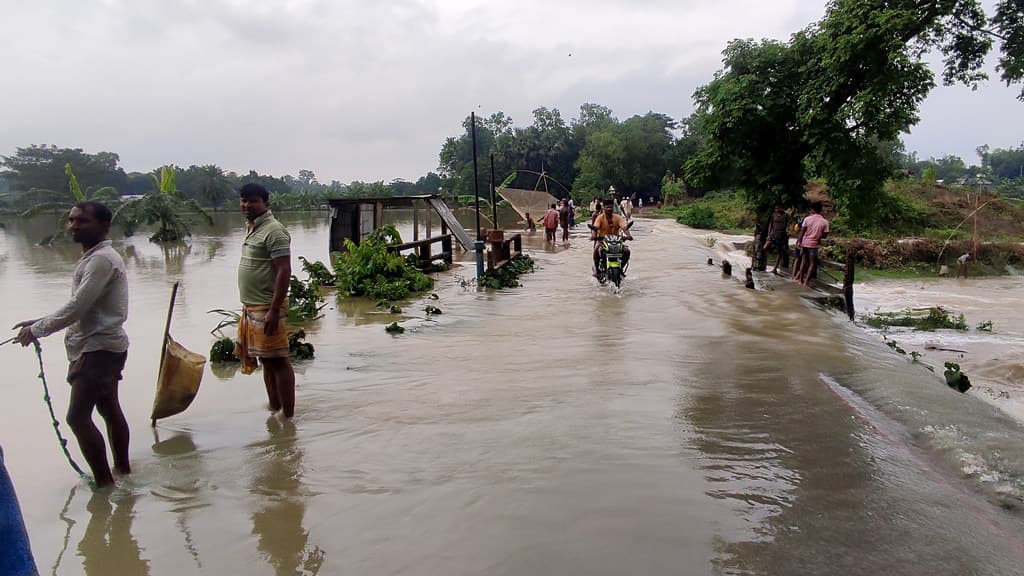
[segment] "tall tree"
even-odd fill
[[[706,149],[686,163],[687,178],[707,185],[723,174],[732,174],[754,208],[763,210],[774,201],[799,202],[808,173],[826,179],[832,196],[854,221],[870,219],[877,202],[883,197],[882,184],[891,173],[890,157],[880,152],[878,142],[892,142],[917,121],[919,104],[936,83],[923,55],[933,49],[945,55],[943,79],[948,83],[959,82],[974,86],[985,76],[980,68],[995,39],[1001,41],[1001,75],[1006,82],[1018,82],[1023,78],[1019,64],[1024,46],[1024,0],[1001,0],[989,19],[977,0],[832,0],[822,20],[794,36],[789,42],[733,40],[724,53],[725,68],[695,94],[702,125],[708,136]]]
[[[231,196],[231,184],[223,169],[213,164],[198,167],[198,178],[196,184],[196,191],[198,198],[208,206],[216,209],[224,205],[225,201]]]

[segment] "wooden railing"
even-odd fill
[[[502,230],[492,230],[488,232],[488,242],[490,246],[490,250],[488,253],[488,264],[487,269],[492,270],[499,269],[514,258],[522,254],[522,238],[521,234],[517,233],[506,239]]]
[[[394,253],[400,254],[408,250],[414,250],[421,262],[425,263],[432,262],[436,260],[442,260],[448,264],[452,264],[452,246],[453,234],[446,234],[438,236],[391,246],[387,249]],[[433,245],[438,243],[441,245],[441,252],[433,252]]]

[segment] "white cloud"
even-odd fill
[[[681,118],[692,110],[690,94],[720,66],[720,51],[734,37],[783,38],[821,16],[824,1],[690,0],[521,0],[513,3],[478,0],[390,0],[386,2],[310,0],[69,0],[29,3],[1,0],[0,48],[6,55],[5,88],[0,115],[0,155],[35,142],[118,152],[128,170],[147,170],[164,163],[216,163],[228,169],[296,174],[300,168],[312,168],[322,180],[414,178],[436,167],[439,147],[472,109],[484,115],[500,109],[524,124],[536,106],[558,107],[568,119],[584,101],[608,105],[621,117],[653,110]],[[976,114],[957,127],[957,142],[1015,145],[1023,132],[1014,90],[994,86],[981,95],[937,90],[925,105],[923,122],[907,142],[925,156],[960,150],[935,133],[975,102]]]

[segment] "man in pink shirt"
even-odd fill
[[[829,222],[821,215],[822,209],[822,202],[812,202],[811,207],[811,214],[804,219],[798,244],[801,248],[801,261],[798,275],[793,279],[806,286],[811,278],[815,277],[821,243],[821,240],[825,238],[829,232]]]

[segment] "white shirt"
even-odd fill
[[[76,361],[83,353],[95,351],[126,352],[129,342],[123,326],[128,314],[129,294],[124,262],[118,253],[112,249],[111,240],[105,240],[83,253],[74,272],[71,299],[57,311],[33,324],[30,329],[33,335],[40,339],[67,327],[65,344],[69,361]]]

